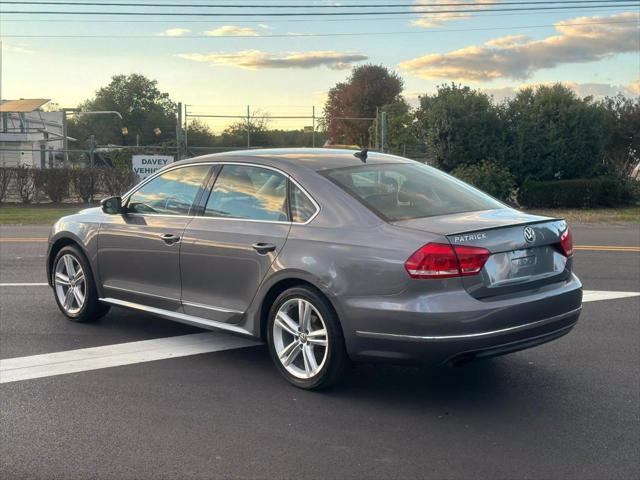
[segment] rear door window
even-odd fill
[[[304,223],[310,220],[317,211],[317,207],[301,188],[297,186],[293,181],[290,185],[291,195],[290,194],[291,210],[292,221],[298,223]]]
[[[225,164],[215,182],[204,211],[204,216],[244,219],[266,221],[288,221],[286,200],[287,180],[285,176],[273,170],[254,166]]]

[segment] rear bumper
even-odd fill
[[[356,336],[370,341],[369,349],[363,352],[365,357],[380,358],[395,357],[399,359],[413,360],[438,364],[460,364],[477,358],[501,355],[533,347],[560,337],[569,332],[577,322],[581,311],[581,307],[565,313],[529,323],[498,330],[458,335],[442,336],[415,336],[356,331]]]
[[[550,289],[533,292],[523,297],[514,297],[492,302],[478,301],[469,296],[456,293],[449,294],[449,311],[445,311],[445,305],[430,305],[421,312],[403,310],[377,311],[378,315],[386,316],[386,323],[377,315],[367,321],[358,316],[349,325],[358,325],[350,332],[344,332],[348,350],[352,359],[361,361],[380,360],[403,362],[416,362],[432,364],[459,364],[476,358],[500,355],[532,347],[558,338],[569,332],[577,322],[581,311],[582,291],[580,281],[573,275],[567,281]],[[378,328],[367,329],[367,323]],[[423,306],[429,303],[417,302]]]

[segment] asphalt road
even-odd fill
[[[234,478],[566,478],[589,479],[640,478],[640,297],[586,303],[579,325],[567,337],[534,349],[453,369],[364,365],[356,366],[347,382],[338,388],[320,393],[304,392],[288,385],[272,367],[264,346],[246,348],[0,384],[0,478],[9,480],[27,478],[91,479]],[[56,308],[50,289],[44,286],[0,287],[0,355],[3,359],[194,333],[202,330],[115,308],[98,324],[79,325],[66,321]],[[632,252],[578,251],[575,269],[588,290],[640,291],[640,254]],[[0,283],[44,282],[44,242],[0,242]],[[576,245],[640,245],[640,227],[629,225],[574,227]],[[1,238],[45,236],[41,227],[1,228]]]

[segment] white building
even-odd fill
[[[42,106],[50,101],[47,99],[0,100],[0,166],[7,167],[14,167],[20,165],[42,168],[53,166],[56,151],[61,155],[63,148],[63,111],[47,112],[41,110]]]

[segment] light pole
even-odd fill
[[[62,108],[63,117],[62,119],[63,141],[64,157],[65,163],[68,163],[69,158],[68,153],[67,113],[70,112],[74,113],[77,115],[115,115],[121,120],[123,119],[122,115],[116,111],[82,111],[78,108]]]

